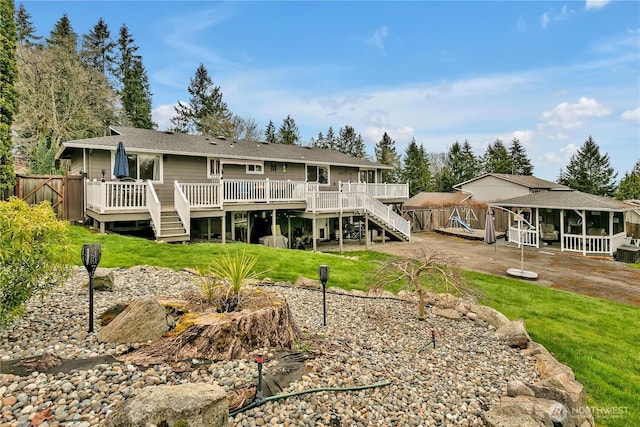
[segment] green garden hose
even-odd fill
[[[337,392],[342,391],[356,391],[380,387],[391,385],[391,381],[384,381],[370,385],[341,388],[318,388],[296,392],[276,395],[258,400],[254,400],[251,404],[237,410],[229,413],[229,417],[234,417],[238,414],[245,411],[262,405],[270,401],[275,401],[291,397],[318,392],[331,391]]]

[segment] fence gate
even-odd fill
[[[84,215],[83,184],[82,176],[39,175],[29,176],[18,175],[15,190],[15,196],[20,198],[30,204],[36,204],[46,201],[50,202],[58,218],[70,221],[75,221],[83,219]]]

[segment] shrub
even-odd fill
[[[201,289],[206,299],[210,302],[218,306],[218,311],[223,312],[234,311],[240,301],[240,295],[244,286],[251,283],[259,282],[259,277],[265,272],[256,272],[255,267],[259,258],[246,255],[244,251],[242,252],[226,253],[213,259],[208,269],[204,271],[198,271]]]
[[[70,270],[71,260],[70,247],[67,236],[68,223],[57,220],[49,201],[29,207],[28,203],[13,197],[6,201],[0,202],[0,327],[10,324],[16,317],[24,314],[25,304],[34,295],[44,296],[47,291],[68,276]]]

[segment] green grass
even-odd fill
[[[159,243],[144,239],[113,234],[99,234],[79,226],[71,226],[69,234],[73,244],[73,249],[78,255],[76,261],[77,265],[81,265],[80,254],[82,245],[88,243],[100,243],[102,248],[102,256],[99,267],[126,268],[138,265],[148,265],[168,267],[177,270],[185,268],[196,268],[207,269],[214,257],[236,250],[243,251],[250,257],[258,257],[255,271],[266,271],[265,276],[277,281],[289,281],[293,283],[301,276],[316,279],[318,275],[318,265],[325,264],[330,267],[328,286],[338,286],[349,290],[354,289],[369,290],[369,283],[367,279],[378,266],[378,261],[388,258],[388,255],[365,251],[349,253],[349,258],[338,254],[326,254],[284,249],[274,249],[259,245],[252,245],[240,243],[229,243],[224,245],[213,243],[200,243],[184,245]]]
[[[571,293],[520,281],[467,271],[466,276],[487,296],[484,303],[502,312],[511,319],[523,319],[533,340],[542,344],[559,360],[572,368],[578,381],[583,384],[587,393],[589,407],[594,409],[597,425],[620,426],[640,426],[640,308]],[[612,417],[608,411],[624,411],[624,416]],[[587,272],[584,280],[588,280]]]
[[[502,312],[512,319],[524,319],[533,340],[542,344],[561,361],[572,368],[578,380],[584,385],[590,407],[594,408],[597,425],[618,426],[640,426],[640,408],[638,402],[640,394],[640,308],[625,305],[553,289],[530,283],[473,272],[465,272],[466,278],[486,296],[484,303]],[[257,256],[259,260],[256,267],[258,271],[269,270],[266,275],[277,281],[294,281],[300,276],[317,278],[318,264],[330,265],[329,286],[337,286],[347,289],[368,290],[371,275],[387,256],[373,251],[348,252],[343,255],[268,248],[263,246],[234,243],[225,245],[204,243],[186,245],[157,243],[148,240],[117,235],[102,235],[93,233],[82,227],[71,226],[70,233],[80,266],[80,249],[83,243],[101,243],[103,251],[100,267],[131,267],[137,265],[151,265],[168,267],[173,269],[207,267],[214,257],[227,251],[244,250],[248,256]],[[627,411],[622,417],[607,416],[605,411]]]

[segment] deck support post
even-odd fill
[[[341,211],[339,214],[339,250],[341,254],[343,251],[343,219]]]
[[[221,218],[221,234],[222,244],[225,244],[226,242],[226,212]]]
[[[368,213],[365,212],[364,220],[365,224],[365,245],[366,249],[369,249],[370,245],[369,228],[369,224]]]
[[[277,247],[276,236],[276,232],[277,220],[276,216],[277,214],[277,210],[273,208],[272,213],[272,224],[271,228],[272,234],[272,244],[274,248]]]
[[[313,252],[317,251],[317,214],[315,213],[313,214],[312,225],[312,230],[313,248]]]

